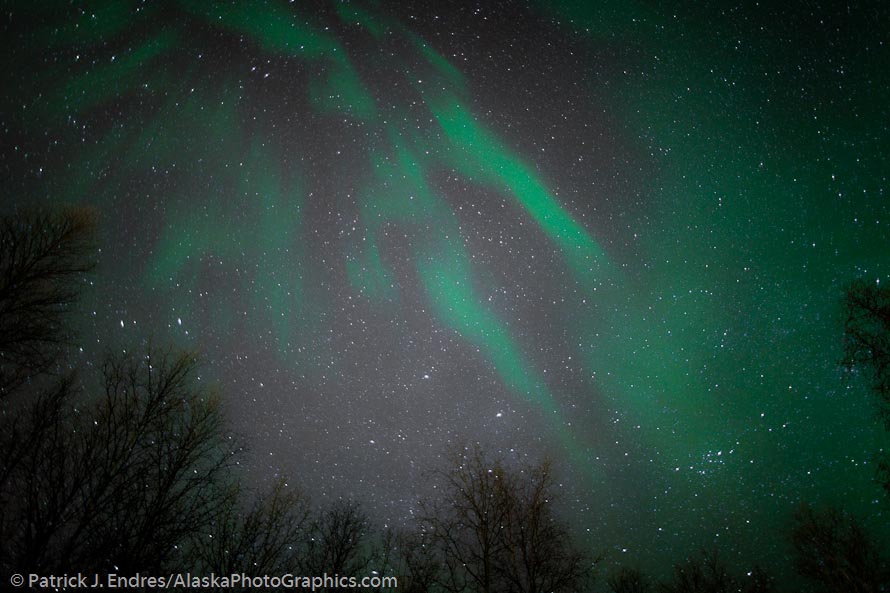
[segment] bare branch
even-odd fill
[[[62,346],[69,342],[63,318],[78,297],[84,274],[93,269],[95,214],[90,209],[78,208],[64,211],[60,214],[38,213],[0,220],[0,399],[6,398],[26,382],[48,371],[56,360]]]

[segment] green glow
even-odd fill
[[[376,113],[376,105],[349,59],[344,48],[337,38],[298,16],[294,11],[282,4],[266,3],[261,5],[236,3],[232,4],[208,3],[201,7],[188,1],[183,7],[203,17],[212,23],[246,35],[267,52],[305,59],[316,64],[318,70],[314,72],[309,85],[309,95],[316,109],[324,113],[346,114],[359,119],[372,119]]]
[[[76,16],[60,26],[46,29],[43,33],[43,37],[49,44],[70,45],[84,45],[100,43],[123,32],[128,28],[133,26],[134,18],[145,18],[147,12],[151,13],[154,6],[150,5],[143,5],[141,17],[136,10],[137,4],[134,0],[108,0],[98,1],[94,0],[87,2],[80,2],[77,7],[71,7]]]
[[[369,94],[354,68],[343,53],[334,54],[330,72],[312,80],[309,91],[309,95],[316,109],[323,113],[347,114],[358,119],[367,120],[376,117],[376,105],[373,98]]]
[[[299,186],[289,191],[283,187],[283,178],[272,156],[256,141],[248,158],[245,174],[240,179],[240,194],[243,198],[248,212],[258,211],[257,238],[254,256],[250,259],[257,262],[257,269],[254,279],[256,286],[253,295],[257,311],[268,311],[279,344],[287,343],[299,330],[293,322],[300,317],[301,306],[305,299],[303,281],[301,257],[302,217],[302,196]]]
[[[877,260],[880,239],[864,227],[853,249],[837,219],[821,215],[840,204],[838,191],[823,190],[829,171],[800,163],[818,163],[833,149],[832,168],[864,182],[881,179],[881,165],[855,161],[844,147],[861,142],[861,133],[845,122],[826,123],[827,118],[846,119],[836,111],[805,118],[794,102],[764,96],[764,73],[782,53],[771,36],[741,52],[727,39],[745,37],[738,30],[727,36],[713,34],[714,22],[689,6],[662,10],[654,5],[614,2],[595,5],[571,2],[551,2],[541,7],[556,14],[577,36],[594,40],[624,38],[658,68],[605,80],[595,75],[585,82],[602,93],[636,137],[659,149],[653,158],[660,177],[644,189],[651,232],[640,232],[640,252],[651,258],[636,287],[627,295],[602,293],[597,297],[608,317],[585,330],[586,359],[610,398],[636,420],[652,426],[678,425],[684,438],[668,438],[663,445],[667,465],[719,434],[745,434],[762,412],[779,408],[788,391],[784,361],[763,357],[764,343],[779,352],[798,352],[797,360],[810,368],[820,367],[820,356],[802,351],[801,342],[835,344],[829,336],[803,337],[800,332],[775,332],[771,327],[791,322],[783,310],[792,302],[815,302],[808,315],[830,319],[834,305],[831,290],[815,301],[808,292],[814,284],[826,286],[839,269]],[[831,265],[808,266],[809,252],[793,238],[808,235],[814,239],[808,244],[844,246],[818,255]],[[849,192],[850,212],[868,210],[868,191]],[[857,88],[855,79],[846,79],[844,97],[870,94],[874,81],[865,81],[868,92]],[[831,147],[819,131],[825,127],[837,130],[836,147]],[[771,94],[793,89],[770,80]],[[882,147],[876,146],[856,154],[882,154]],[[870,122],[881,116],[875,111],[860,118]],[[648,434],[659,447],[664,433]],[[727,401],[732,401],[733,415],[723,411]]]
[[[555,15],[566,28],[596,37],[605,37],[611,40],[619,39],[634,44],[638,42],[641,30],[649,34],[649,27],[659,27],[663,24],[648,4],[637,0],[609,0],[595,3],[570,0],[535,0],[543,12]]]
[[[335,37],[319,29],[308,24],[307,20],[299,17],[291,8],[279,3],[240,3],[198,2],[188,1],[180,3],[182,8],[207,20],[208,24],[220,26],[245,35],[267,52],[302,57],[309,59],[329,58],[338,51],[342,51]]]
[[[385,264],[381,256],[379,246],[376,239],[372,238],[363,242],[360,248],[354,248],[351,255],[347,257],[346,264],[347,276],[353,289],[379,303],[396,299],[398,295],[393,276]]]
[[[533,372],[532,368],[510,336],[502,321],[479,304],[481,300],[472,288],[473,279],[467,255],[453,239],[434,246],[430,254],[419,259],[418,271],[436,313],[445,324],[457,330],[471,343],[480,348],[509,388],[548,415],[558,415],[556,402],[541,379]]]
[[[428,173],[437,166],[433,158],[420,159],[416,151],[412,151],[397,131],[391,127],[389,136],[392,150],[373,153],[374,187],[367,189],[362,200],[362,221],[367,227],[372,238],[369,244],[371,264],[360,268],[357,261],[349,260],[347,266],[354,287],[389,287],[390,275],[374,260],[379,257],[375,237],[388,225],[397,224],[412,228],[424,228],[423,238],[415,256],[416,270],[437,318],[479,350],[512,394],[538,410],[553,429],[558,440],[566,449],[573,462],[579,463],[583,456],[583,447],[572,433],[553,394],[526,357],[505,323],[483,305],[474,286],[477,280],[462,241],[458,221],[453,212],[444,206],[444,201],[432,191],[427,182]],[[590,477],[587,468],[579,466]]]
[[[137,130],[109,130],[100,150],[85,152],[83,158],[92,161],[117,160],[110,177],[174,175],[182,171],[204,180],[198,191],[216,196],[196,211],[189,188],[177,188],[165,194],[165,225],[147,265],[146,282],[152,289],[176,283],[189,294],[198,294],[204,267],[216,265],[242,272],[246,296],[257,311],[266,311],[276,339],[283,343],[301,332],[309,332],[307,283],[302,264],[302,189],[285,182],[274,151],[246,138],[239,109],[243,83],[236,74],[222,74],[216,91],[203,85],[159,99],[153,89],[171,87],[163,69],[152,70],[155,61],[186,42],[169,29],[130,52],[70,80],[59,96],[80,112],[137,90],[159,106]],[[456,167],[459,174],[508,191],[558,247],[581,280],[588,282],[592,272],[604,273],[605,255],[580,224],[562,207],[529,166],[512,154],[494,134],[484,129],[455,97],[468,92],[460,70],[418,35],[398,26],[422,60],[420,69],[406,68],[405,77],[425,97],[429,88],[448,89],[445,99],[427,103],[447,140],[445,155],[430,156],[421,146],[433,141],[424,131],[406,131],[394,123],[377,124],[384,134],[383,149],[369,152],[370,178],[360,191],[360,216],[367,236],[352,243],[343,263],[350,286],[379,304],[399,299],[394,274],[383,250],[382,232],[394,225],[423,230],[424,244],[418,248],[417,272],[440,320],[478,348],[513,395],[538,409],[554,428],[559,440],[577,452],[579,448],[567,430],[556,399],[520,348],[506,324],[479,302],[470,261],[461,242],[458,221],[445,200],[431,190],[426,179],[446,166]],[[337,37],[282,4],[247,5],[183,2],[182,9],[208,26],[243,36],[264,52],[304,61],[308,69],[308,96],[315,111],[369,120],[377,119],[377,106]],[[360,24],[374,36],[383,35],[383,22],[355,5],[337,4],[340,20]],[[123,11],[114,8],[102,16],[94,33],[83,33],[83,42],[119,31]],[[77,173],[78,166],[70,175],[85,193],[95,180]],[[237,307],[229,303],[218,314],[233,323],[238,318]],[[185,78],[201,75],[199,64]]]
[[[353,2],[341,1],[335,2],[335,8],[339,17],[344,23],[358,25],[366,29],[375,39],[380,40],[389,29],[388,25],[383,23],[382,20],[375,15],[365,10]]]
[[[229,82],[218,92],[204,91],[186,92],[173,96],[164,103],[155,117],[151,119],[141,132],[133,149],[127,153],[126,168],[130,171],[151,169],[170,170],[182,159],[182,155],[187,152],[193,156],[196,170],[211,172],[222,170],[223,174],[232,173],[239,162],[237,155],[243,151],[243,139],[239,131],[238,101],[234,83]],[[194,142],[195,138],[207,139],[199,143]]]
[[[405,141],[394,127],[390,125],[387,136],[391,148],[372,151],[370,157],[373,181],[361,190],[360,197],[361,219],[371,237],[377,237],[383,230],[385,225],[395,223],[412,225],[431,224],[435,222],[439,226],[443,218],[450,215],[450,211],[433,195],[426,182],[423,164],[408,147]]]
[[[166,209],[169,220],[155,249],[148,279],[153,288],[168,286],[172,280],[196,293],[201,266],[220,261],[228,269],[239,269],[249,280],[249,294],[256,311],[265,317],[280,345],[288,344],[299,331],[296,326],[305,305],[300,237],[302,233],[302,191],[298,184],[287,181],[273,154],[256,139],[244,156],[233,158],[240,150],[239,137],[230,132],[238,128],[237,104],[233,101],[223,102],[209,100],[203,93],[190,93],[172,100],[139,138],[138,148],[122,169],[136,173],[151,168],[167,172],[176,170],[176,160],[189,145],[193,161],[212,173],[205,191],[210,191],[219,198],[208,202],[197,212],[188,194],[168,195]],[[196,137],[215,139],[196,146],[191,140]],[[233,319],[237,313],[231,307],[221,314]],[[197,173],[202,169],[194,165],[193,172]]]
[[[629,422],[642,428],[634,437],[660,453],[655,463],[666,473],[700,467],[703,451],[724,449],[722,460],[698,480],[672,480],[674,492],[661,503],[681,509],[693,496],[734,497],[741,479],[768,492],[792,492],[794,500],[835,501],[873,513],[865,496],[839,497],[839,493],[869,492],[871,475],[849,463],[850,452],[867,450],[875,438],[852,391],[840,398],[836,363],[840,358],[838,304],[841,284],[867,270],[877,276],[886,268],[886,229],[866,223],[854,227],[849,220],[874,210],[885,189],[886,167],[887,135],[873,132],[888,101],[887,49],[857,53],[855,72],[816,67],[800,78],[796,49],[826,40],[803,24],[777,36],[766,10],[752,9],[749,20],[723,19],[718,8],[626,2],[583,3],[539,2],[542,11],[559,19],[568,34],[587,47],[623,43],[628,49],[616,72],[592,71],[584,81],[623,124],[649,162],[638,166],[658,173],[640,189],[647,216],[636,244],[644,265],[634,271],[635,284],[618,283],[596,294],[600,318],[587,318],[580,333],[583,359],[612,406]],[[772,526],[787,521],[789,501],[781,496],[757,494],[748,501],[760,516],[751,523]],[[843,19],[849,30],[869,31],[865,11],[860,19]],[[680,512],[673,519],[677,528],[690,524],[688,514]]]
[[[417,258],[417,270],[437,314],[445,324],[460,332],[467,340],[482,349],[508,387],[550,415],[557,414],[557,406],[541,380],[535,377],[502,323],[479,304],[480,300],[473,290],[473,280],[468,257],[459,241],[460,233],[453,213],[442,208],[427,183],[423,165],[393,131],[391,137],[395,145],[392,158],[377,152],[375,168],[381,199],[368,199],[361,202],[367,205],[363,220],[372,231],[377,231],[385,222],[421,225],[425,220],[435,225],[432,234],[426,237],[427,247]]]
[[[438,52],[427,42],[419,36],[411,32],[406,32],[408,37],[433,69],[431,72],[417,74],[429,79],[424,83],[428,87],[448,88],[450,93],[466,94],[466,82],[462,73],[447,59]],[[429,80],[431,74],[433,79]]]
[[[534,367],[524,355],[502,320],[481,305],[481,300],[473,288],[473,276],[468,256],[455,238],[445,240],[431,247],[430,253],[418,259],[417,269],[435,313],[449,327],[459,332],[463,338],[479,349],[511,392],[537,409],[552,428],[559,443],[563,446],[568,457],[590,482],[595,472],[586,463],[585,449],[572,432],[555,399],[543,379],[534,371]]]
[[[532,171],[519,159],[510,153],[496,137],[479,125],[468,111],[454,99],[428,100],[428,105],[452,146],[449,156],[457,167],[470,178],[480,174],[486,182],[497,187],[506,187],[524,207],[546,235],[560,248],[572,269],[581,281],[589,282],[594,274],[606,272],[607,259],[601,248],[589,235],[584,227],[565,210]]]
[[[38,117],[44,120],[63,119],[68,115],[82,113],[103,103],[133,93],[148,94],[152,88],[139,87],[145,80],[145,71],[151,71],[153,63],[177,45],[180,39],[178,32],[169,29],[132,50],[91,66],[47,98],[45,103],[38,103]],[[155,80],[154,76],[148,80]]]

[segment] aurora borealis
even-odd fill
[[[386,523],[410,517],[426,471],[455,443],[474,440],[503,455],[559,460],[564,508],[591,546],[613,558],[660,571],[688,551],[718,543],[739,565],[770,564],[787,553],[784,529],[799,502],[840,503],[880,526],[887,524],[870,457],[886,441],[865,386],[840,372],[843,289],[853,279],[889,282],[890,12],[884,4],[683,3],[664,8],[645,3],[169,2],[101,1],[67,4],[5,2],[2,125],[3,212],[39,204],[91,204],[100,214],[100,267],[83,304],[84,361],[109,347],[148,337],[200,349],[208,378],[219,383],[232,419],[251,447],[246,471],[259,482],[287,474],[317,497],[355,496]]]

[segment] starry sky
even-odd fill
[[[557,459],[561,504],[584,540],[613,559],[658,570],[697,547],[719,545],[734,562],[772,564],[789,553],[784,534],[800,501],[841,504],[878,524],[887,524],[870,457],[885,441],[865,386],[840,372],[843,288],[855,278],[889,282],[890,16],[887,3],[649,2],[147,2],[110,0],[72,3],[4,2],[0,162],[4,213],[35,205],[90,204],[100,213],[99,268],[81,303],[82,364],[91,365],[102,350],[152,340],[200,350],[206,379],[218,382],[234,425],[250,444],[243,470],[259,483],[286,474],[320,500],[349,495],[363,501],[382,523],[409,520],[428,485],[424,475],[458,442],[479,442],[490,452],[521,460]]]

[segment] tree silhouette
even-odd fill
[[[180,562],[190,536],[207,528],[231,495],[229,468],[237,446],[225,427],[218,397],[195,381],[196,360],[192,355],[149,347],[139,355],[122,351],[107,356],[97,377],[84,384],[62,355],[71,338],[64,319],[77,297],[84,273],[92,269],[93,214],[78,208],[58,213],[39,213],[0,220],[0,496],[0,567],[26,572],[68,570],[129,572],[158,570]]]
[[[648,593],[654,590],[664,593],[772,593],[776,591],[774,579],[760,568],[756,567],[742,575],[734,574],[724,563],[717,550],[702,549],[697,553],[674,565],[671,578],[653,585],[644,573],[636,568],[623,567],[607,578],[607,584],[611,593]]]
[[[618,572],[610,576],[607,580],[607,584],[613,593],[649,593],[651,586],[648,579],[639,569],[622,567]]]
[[[571,539],[567,526],[555,519],[552,512],[554,491],[553,475],[550,463],[546,461],[534,466],[526,468],[521,472],[507,472],[500,484],[499,500],[505,507],[505,522],[501,534],[504,541],[504,558],[499,570],[511,591],[530,593],[541,591],[572,591],[585,581],[593,563],[584,553],[570,545]]]
[[[502,502],[502,481],[506,479],[504,467],[497,461],[491,463],[483,457],[482,450],[477,447],[457,454],[453,468],[437,472],[442,500],[432,501],[426,512],[426,519],[442,557],[444,572],[442,583],[448,591],[457,592],[471,590],[486,593],[501,589],[496,568],[497,559],[503,555],[504,543],[499,530],[506,521],[506,509]]]
[[[64,450],[67,435],[61,424],[76,383],[73,372],[60,372],[59,357],[69,338],[64,319],[78,295],[80,282],[93,267],[92,250],[95,217],[88,209],[69,209],[59,213],[35,212],[0,219],[0,566],[6,566],[11,558],[22,552],[21,545],[27,545],[34,562],[40,562],[40,544],[59,521],[66,491],[57,492],[52,500],[23,499],[21,488],[26,480],[35,486],[50,473],[65,479],[70,468],[51,463]],[[28,475],[38,462],[48,472],[40,475]],[[21,519],[29,517],[32,522],[23,524]],[[21,538],[10,537],[15,530]]]
[[[465,591],[530,593],[540,591],[574,591],[584,587],[596,561],[574,547],[568,528],[554,517],[552,509],[552,477],[548,463],[517,470],[508,469],[500,459],[488,460],[478,446],[458,451],[453,468],[436,472],[441,499],[426,504],[424,524],[440,556],[442,569],[439,582],[445,590],[455,592]]]
[[[872,592],[885,590],[890,580],[886,560],[882,556],[877,544],[866,532],[855,518],[835,508],[816,510],[805,504],[795,513],[791,541],[795,551],[794,563],[798,573],[821,586],[826,591]],[[848,287],[845,296],[844,354],[842,363],[848,373],[864,375],[877,399],[879,415],[886,430],[890,430],[890,290],[858,279]],[[878,478],[886,494],[890,497],[890,464],[886,455],[878,458]]]
[[[109,356],[103,366],[104,393],[92,400],[76,396],[72,381],[61,383],[59,389],[38,397],[27,415],[23,434],[28,435],[29,445],[10,472],[4,488],[4,536],[9,566],[34,572],[65,569],[73,565],[83,570],[126,572],[160,570],[171,565],[193,534],[206,529],[230,496],[226,483],[235,445],[225,430],[217,396],[196,386],[192,378],[196,363],[191,355],[151,350],[140,355],[124,354]]]
[[[759,568],[753,570],[744,577],[739,577],[731,573],[720,557],[716,550],[703,550],[699,553],[674,566],[672,581],[660,583],[657,589],[663,593],[769,593],[775,590],[773,580]]]
[[[802,505],[794,516],[795,524],[791,537],[795,553],[794,561],[797,572],[812,581],[821,585],[823,591],[846,591],[852,593],[869,593],[883,591],[890,580],[886,562],[881,556],[876,543],[853,517],[834,508],[818,511],[807,505]]]
[[[245,511],[244,494],[239,486],[235,487],[235,495],[228,497],[226,506],[213,521],[208,533],[201,532],[194,534],[193,552],[199,565],[207,574],[212,573],[224,575],[236,573],[255,574],[283,574],[296,572],[300,569],[299,560],[304,553],[311,516],[310,502],[303,492],[287,486],[283,481],[279,481],[265,494],[257,498],[249,508]]]
[[[0,219],[0,400],[6,399],[24,384],[46,374],[58,359],[61,349],[68,341],[64,317],[78,297],[85,273],[93,269],[95,215],[90,209],[79,208],[65,210],[59,213],[36,212]]]
[[[4,437],[0,454],[0,569],[39,569],[53,562],[52,558],[59,556],[50,547],[51,540],[65,522],[72,490],[77,488],[80,467],[71,467],[68,463],[70,432],[65,426],[68,419],[68,408],[74,387],[74,379],[68,376],[36,394],[26,405],[2,416],[0,432]]]
[[[398,591],[409,593],[426,593],[436,590],[442,568],[432,541],[428,533],[404,530],[397,532],[389,529],[384,532],[381,545],[382,549],[377,558],[381,573],[398,576]]]
[[[844,364],[850,370],[859,370],[867,374],[870,380],[872,389],[879,398],[882,416],[886,426],[890,429],[890,289],[858,280],[851,284],[846,293],[845,303],[847,316],[844,334]]]
[[[890,430],[890,289],[858,280],[850,285],[846,292],[845,303],[847,317],[844,330],[844,354],[843,363],[848,372],[863,374],[869,382],[871,390],[877,398],[879,415],[886,430]],[[877,475],[886,495],[890,496],[890,460],[886,453],[877,458]]]
[[[732,585],[731,578],[727,570],[720,560],[719,555],[715,552],[704,550],[697,556],[690,557],[685,561],[674,566],[673,580],[669,582],[660,584],[659,590],[665,593],[728,593]]]
[[[317,576],[322,574],[344,576],[361,576],[368,571],[371,558],[370,523],[368,517],[357,502],[348,500],[338,500],[326,508],[319,509],[310,527],[309,535],[300,564],[303,574]],[[328,591],[348,590],[334,587]]]

